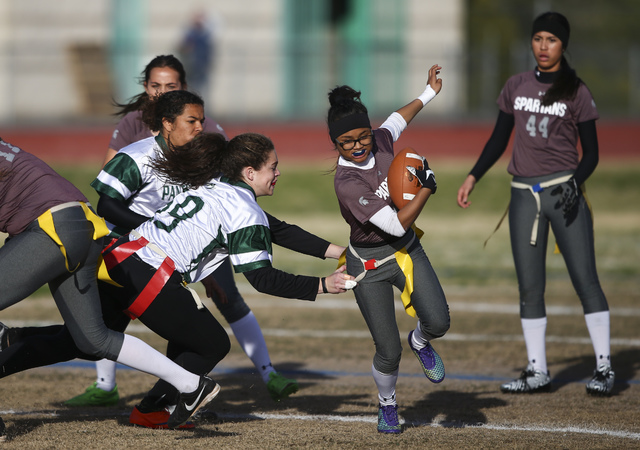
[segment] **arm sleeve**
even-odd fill
[[[319,282],[319,278],[315,277],[299,275],[294,275],[274,268],[271,266],[254,269],[250,271],[244,272],[245,277],[254,288],[260,292],[271,295],[287,298],[295,298],[303,300],[315,300],[317,294]]]
[[[128,229],[133,229],[148,220],[149,218],[131,211],[124,203],[105,194],[101,194],[97,206],[97,213],[111,223],[119,227],[124,227]]]
[[[401,134],[406,128],[407,124],[404,118],[397,112],[393,112],[385,121],[379,128],[384,128],[390,131],[393,141],[393,142],[397,141]]]
[[[485,146],[478,160],[470,173],[475,177],[477,181],[489,170],[502,155],[505,151],[508,144],[515,121],[513,115],[500,111],[492,134]]]
[[[578,129],[583,155],[576,169],[574,176],[578,186],[582,185],[595,169],[599,160],[599,150],[595,120],[589,120],[589,121],[578,123]]]
[[[307,255],[325,259],[325,254],[330,244],[330,242],[310,233],[296,225],[292,225],[280,220],[265,212],[268,220],[271,233],[272,242],[285,248]]]
[[[369,221],[374,225],[390,235],[400,237],[404,235],[406,231],[401,224],[397,216],[397,214],[391,207],[387,205],[371,217]]]

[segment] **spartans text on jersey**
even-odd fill
[[[514,110],[518,111],[521,110],[528,112],[553,115],[563,117],[565,114],[567,106],[564,102],[556,102],[551,105],[543,106],[540,99],[536,99],[532,98],[519,96],[514,99]]]

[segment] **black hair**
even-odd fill
[[[328,124],[330,138],[335,144],[339,136],[351,130],[361,128],[371,128],[370,121],[368,115],[367,109],[360,99],[361,93],[348,86],[344,85],[335,88],[329,92],[330,107],[327,120]]]
[[[162,68],[167,67],[175,70],[178,74],[182,89],[187,89],[186,72],[182,63],[173,55],[158,55],[150,61],[142,72],[138,80],[141,85],[149,82],[152,70],[155,68]],[[145,103],[149,97],[145,90],[141,93],[133,97],[126,103],[121,104],[114,101],[114,105],[120,109],[114,115],[119,116],[123,116],[130,112],[141,110]]]
[[[574,69],[570,67],[566,59],[563,54],[560,69],[557,77],[542,99],[542,104],[546,106],[551,105],[557,101],[562,100],[571,100],[575,98],[579,87],[582,81],[577,75]]]
[[[225,137],[218,133],[201,133],[189,142],[181,146],[174,146],[168,142],[169,149],[157,155],[149,165],[157,173],[159,177],[173,184],[181,185],[190,188],[196,188],[207,183],[220,174],[220,161],[224,155],[227,144]]]
[[[189,142],[181,146],[173,146],[169,144],[170,150],[157,155],[151,166],[160,177],[173,183],[194,188],[204,185],[216,177],[223,175],[233,182],[243,181],[243,168],[252,167],[258,170],[263,167],[274,148],[272,141],[264,135],[253,133],[244,133],[236,136],[228,142],[219,133],[201,133]]]
[[[542,100],[542,104],[547,106],[561,100],[572,100],[576,95],[579,87],[582,82],[574,70],[570,66],[566,58],[563,53],[561,59],[561,63],[558,75],[551,86],[546,92]],[[532,35],[539,31],[546,31],[550,32],[558,37],[562,43],[563,49],[566,49],[568,44],[570,31],[570,25],[568,19],[560,13],[549,11],[538,16],[534,21],[532,31]]]
[[[186,105],[191,104],[204,106],[204,102],[201,97],[196,94],[189,91],[179,90],[174,91],[170,91],[155,97],[147,99],[142,106],[142,120],[148,126],[151,131],[158,132],[162,130],[162,126],[163,119],[167,119],[172,122],[183,113]]]
[[[346,85],[336,87],[329,92],[328,96],[330,104],[327,121],[329,124],[350,115],[363,113],[367,114],[368,112],[366,106],[360,101],[361,93]]]

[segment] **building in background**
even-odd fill
[[[463,52],[463,0],[453,0],[440,3],[429,0],[342,0],[240,0],[235,2],[192,0],[183,0],[178,4],[164,0],[66,0],[54,3],[44,0],[0,0],[0,96],[0,123],[109,117],[110,97],[120,102],[141,91],[136,82],[146,62],[158,54],[177,53],[182,34],[196,11],[220,18],[215,71],[210,79],[208,109],[218,117],[243,120],[317,119],[325,114],[328,90],[337,83],[349,83],[364,91],[373,110],[387,113],[420,92],[430,65],[437,62],[446,68],[448,99],[430,108],[432,113],[453,114],[465,105],[457,95],[464,90],[459,61]]]
[[[528,45],[528,31],[525,27],[540,7],[557,8],[571,18],[580,15],[572,32],[591,36],[604,27],[607,31],[598,36],[597,48],[582,36],[570,50],[570,61],[593,90],[596,98],[616,100],[598,104],[603,113],[634,116],[640,114],[640,40],[623,34],[640,11],[638,0],[615,0],[623,7],[611,8],[608,1],[578,6],[569,0],[450,0],[443,2],[432,0],[243,0],[231,1],[183,0],[178,4],[165,0],[60,0],[0,0],[0,124],[64,121],[110,121],[111,99],[122,102],[142,89],[136,82],[145,65],[154,55],[179,52],[178,44],[194,13],[200,11],[218,23],[215,60],[205,100],[211,113],[225,121],[274,120],[324,120],[328,90],[338,84],[349,84],[360,90],[373,115],[385,116],[420,92],[430,64],[442,64],[444,84],[442,101],[434,102],[417,120],[495,119],[495,100],[506,73],[530,67],[530,62],[515,59],[521,52],[508,50]],[[617,63],[594,66],[593,52]],[[614,30],[597,20],[604,16],[617,25]],[[616,84],[604,82],[613,77]]]

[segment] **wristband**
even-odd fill
[[[328,293],[328,290],[326,284],[326,278],[322,276],[321,281],[323,293]]]
[[[417,97],[423,104],[423,106],[424,106],[436,96],[436,93],[430,85],[427,85],[425,90],[421,95]]]

